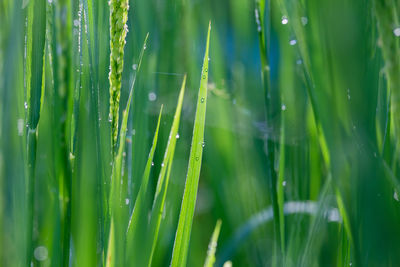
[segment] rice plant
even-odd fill
[[[0,9],[0,266],[250,266],[397,266],[400,261],[400,172],[399,142],[400,116],[400,3],[396,0],[276,0],[208,0],[146,1],[124,0],[1,0]]]

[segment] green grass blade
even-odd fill
[[[282,114],[281,135],[280,140],[280,144],[279,167],[277,187],[277,198],[279,210],[280,236],[281,248],[283,257],[285,254],[285,234],[284,201],[284,185],[285,156],[285,133],[284,114]]]
[[[149,203],[147,202],[148,192],[148,186],[150,175],[151,168],[153,164],[154,155],[157,145],[159,130],[161,119],[163,107],[162,105],[159,113],[158,120],[154,136],[152,145],[145,168],[143,176],[142,181],[132,214],[129,221],[127,232],[127,255],[133,255],[128,252],[133,251],[138,240],[137,238],[138,232],[136,231],[142,231],[146,227],[145,223],[147,222],[146,218],[150,207]],[[127,261],[128,263],[131,257],[127,256]]]
[[[223,221],[219,220],[217,222],[213,233],[208,247],[207,256],[205,262],[204,267],[213,267],[216,260],[215,256],[217,245],[219,235],[221,227],[222,222]]]
[[[185,188],[175,240],[171,264],[172,267],[179,266],[185,266],[188,252],[190,237],[197,195],[198,186],[200,174],[204,141],[205,120],[206,114],[207,87],[208,79],[209,44],[210,39],[211,21],[208,29],[206,49],[204,57],[201,79],[194,125],[192,141],[187,175]]]
[[[148,38],[148,33],[145,38],[139,59],[138,67],[131,85],[130,92],[126,108],[123,113],[123,117],[121,125],[120,135],[119,139],[120,143],[119,145],[118,152],[114,158],[114,164],[112,172],[112,182],[110,196],[110,209],[112,204],[112,202],[115,197],[114,195],[119,192],[118,188],[120,183],[116,183],[116,180],[120,181],[122,168],[122,158],[125,147],[126,140],[126,134],[128,118],[130,106],[133,97],[134,87],[136,79],[137,73],[139,72],[147,42]]]
[[[114,220],[112,219],[111,221],[109,237],[108,241],[108,245],[106,261],[105,267],[111,267],[115,266],[115,243],[114,224]]]
[[[271,70],[267,40],[269,40],[271,36],[266,36],[267,31],[266,30],[267,25],[271,24],[269,3],[266,8],[266,0],[256,0],[256,7],[255,11],[257,26],[259,45],[261,64],[261,76],[264,89],[265,116],[267,125],[272,125],[273,115],[276,111],[273,106],[274,93],[275,94],[280,92],[272,89],[271,82]],[[274,167],[276,157],[275,152],[277,149],[277,143],[272,138],[268,136],[266,142],[267,163],[268,175],[272,203],[275,216],[274,215],[275,238],[278,248],[282,248],[281,239],[281,226],[278,214],[279,214],[279,208],[277,188],[277,174]],[[263,17],[265,16],[269,19],[268,24]]]
[[[119,226],[118,222],[114,222],[120,219],[121,207],[121,181],[123,165],[123,154],[125,149],[126,137],[127,126],[130,107],[132,101],[134,89],[137,73],[139,72],[147,42],[148,34],[147,34],[145,39],[143,45],[139,58],[138,67],[131,85],[130,91],[127,104],[123,114],[120,131],[118,152],[115,156],[113,160],[113,165],[111,182],[111,186],[109,198],[109,215],[111,219],[111,223],[110,227],[109,238],[113,238],[114,240],[108,243],[107,256],[107,262],[111,262],[109,266],[120,265],[115,263],[116,253],[117,252],[121,255],[121,251],[115,247],[118,242],[121,242],[119,234],[123,232],[115,230],[115,226]],[[122,261],[121,256],[117,259],[121,262]],[[111,258],[111,261],[108,260]]]
[[[169,136],[169,140],[164,154],[164,158],[162,163],[162,167],[159,175],[158,182],[155,195],[151,215],[149,235],[150,233],[150,240],[146,249],[150,249],[149,255],[147,259],[144,260],[148,262],[143,266],[151,266],[155,249],[157,243],[160,226],[169,182],[170,174],[171,169],[174,156],[177,139],[176,137],[178,133],[185,89],[186,83],[186,74],[183,80],[178,99],[178,102],[171,128]]]
[[[37,126],[40,118],[41,98],[43,83],[42,83],[44,64],[45,35],[46,25],[46,1],[34,1],[30,3],[28,13],[28,29],[27,43],[28,47],[27,51],[27,78],[28,118],[27,122],[28,126],[27,140],[28,162],[28,207],[28,215],[27,228],[28,232],[27,237],[27,265],[30,265],[30,263],[33,251],[33,236],[34,204],[35,171],[36,159],[37,131]]]

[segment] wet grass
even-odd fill
[[[76,0],[41,1],[33,0],[2,0],[0,7],[0,266],[15,266],[203,266],[319,266],[396,266],[400,259],[400,232],[399,127],[400,5],[395,1],[381,0],[319,0],[240,1],[184,0],[171,2],[114,0],[110,1]],[[214,28],[206,34],[210,19]]]

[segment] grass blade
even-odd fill
[[[207,87],[208,79],[209,44],[210,39],[211,23],[210,21],[208,30],[206,48],[204,58],[197,104],[192,141],[187,175],[185,188],[175,240],[171,264],[172,267],[179,266],[185,266],[187,258],[188,251],[193,218],[197,195],[198,186],[200,174],[204,141],[205,118],[206,114]]]
[[[109,236],[109,240],[114,239],[108,243],[109,246],[107,250],[107,262],[108,266],[114,266],[115,262],[116,254],[115,256],[116,249],[115,247],[116,243],[122,241],[118,238],[116,242],[116,237],[119,238],[119,233],[123,231],[116,231],[115,226],[117,225],[115,221],[119,219],[121,210],[120,206],[121,200],[121,181],[123,165],[123,153],[125,149],[126,137],[127,126],[130,107],[132,101],[136,76],[140,69],[142,61],[148,38],[148,33],[145,39],[143,45],[139,58],[138,68],[131,85],[130,91],[126,108],[123,112],[123,116],[121,124],[120,134],[119,139],[120,143],[118,148],[118,152],[115,156],[113,160],[113,166],[112,173],[110,194],[109,199],[109,214],[111,221]],[[119,249],[118,251],[120,254],[121,252]]]
[[[28,38],[27,66],[26,70],[27,74],[28,121],[27,146],[28,156],[28,207],[28,223],[27,227],[28,231],[27,238],[27,265],[30,265],[30,263],[33,251],[33,236],[34,204],[35,171],[36,159],[37,131],[37,127],[40,116],[41,100],[43,83],[42,83],[44,64],[43,60],[44,56],[46,21],[46,1],[32,1],[29,6],[28,15]]]
[[[142,233],[144,228],[146,229],[147,216],[150,206],[147,201],[148,193],[148,184],[150,176],[151,167],[153,163],[154,155],[157,145],[159,129],[162,113],[163,107],[162,105],[159,113],[158,120],[154,136],[152,145],[145,168],[143,176],[142,181],[132,214],[129,221],[127,232],[127,251],[135,251],[135,244],[139,244],[137,238],[139,229]],[[127,257],[127,263],[131,260]],[[128,252],[127,255],[131,255]]]
[[[217,243],[221,227],[222,222],[223,221],[219,220],[217,222],[213,233],[208,247],[207,256],[205,262],[204,267],[213,267],[216,260],[215,256],[217,245]]]
[[[186,83],[186,76],[185,74],[182,84],[178,99],[178,102],[170,132],[169,139],[165,152],[161,170],[159,175],[158,182],[154,199],[151,215],[150,225],[150,229],[149,233],[151,238],[148,244],[148,249],[150,250],[149,255],[145,261],[148,263],[142,266],[151,266],[153,256],[157,242],[163,212],[164,208],[165,200],[167,192],[172,164],[174,156],[175,148],[177,140],[176,136],[177,136],[179,127],[184,95]]]

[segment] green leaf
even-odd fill
[[[27,194],[28,200],[28,215],[27,228],[28,232],[27,237],[27,262],[29,266],[30,264],[34,246],[33,239],[34,201],[35,175],[37,136],[37,126],[39,121],[41,105],[43,84],[44,57],[45,41],[46,19],[46,1],[34,1],[30,3],[28,12],[27,39],[27,61],[26,65],[27,83],[28,117],[27,121],[28,127],[27,139],[28,181],[28,190]]]
[[[120,256],[122,251],[117,251],[116,247],[116,242],[121,242],[121,239],[117,239],[112,235],[119,237],[120,232],[115,229],[115,226],[120,224],[114,221],[120,219],[121,203],[121,181],[123,165],[123,153],[125,148],[126,138],[127,125],[130,107],[130,104],[132,100],[136,78],[137,73],[139,72],[145,48],[147,43],[148,35],[147,33],[139,58],[138,68],[131,85],[130,92],[128,99],[127,105],[123,113],[122,121],[121,126],[119,138],[119,143],[118,152],[115,156],[113,161],[114,163],[112,171],[111,186],[111,190],[109,198],[109,215],[111,218],[111,222],[109,235],[109,239],[113,238],[118,241],[109,242],[109,246],[107,250],[107,261],[108,263],[110,258],[112,259],[109,266],[117,265],[114,260],[116,257],[115,253],[118,252]]]
[[[217,222],[213,233],[208,247],[207,256],[205,262],[204,267],[210,267],[214,266],[215,260],[216,260],[215,256],[217,245],[217,243],[221,227],[222,222],[223,221],[219,220]]]
[[[211,25],[211,21],[208,30],[206,48],[204,58],[197,104],[193,133],[188,169],[183,199],[179,219],[175,240],[171,264],[172,267],[179,266],[185,266],[187,258],[191,231],[197,195],[198,186],[200,174],[204,142],[205,119],[206,115],[207,90],[208,76],[209,48]]]
[[[138,237],[139,234],[143,234],[143,229],[146,229],[147,216],[150,206],[147,198],[149,195],[148,189],[148,185],[149,181],[151,168],[153,163],[154,155],[157,145],[159,129],[162,113],[163,107],[162,105],[159,113],[158,120],[154,136],[152,145],[145,168],[143,176],[142,181],[132,214],[129,221],[127,232],[127,262],[131,261],[129,255],[133,255],[128,251],[135,251],[137,245],[140,244]]]
[[[151,214],[150,225],[150,230],[149,234],[150,238],[150,241],[147,246],[146,250],[149,249],[150,253],[146,260],[147,264],[142,265],[145,266],[151,266],[153,256],[157,242],[165,202],[169,181],[174,155],[178,132],[183,101],[185,89],[186,81],[186,74],[184,77],[179,95],[178,102],[170,132],[169,139],[165,152],[161,170],[159,175],[158,182],[155,195]]]

